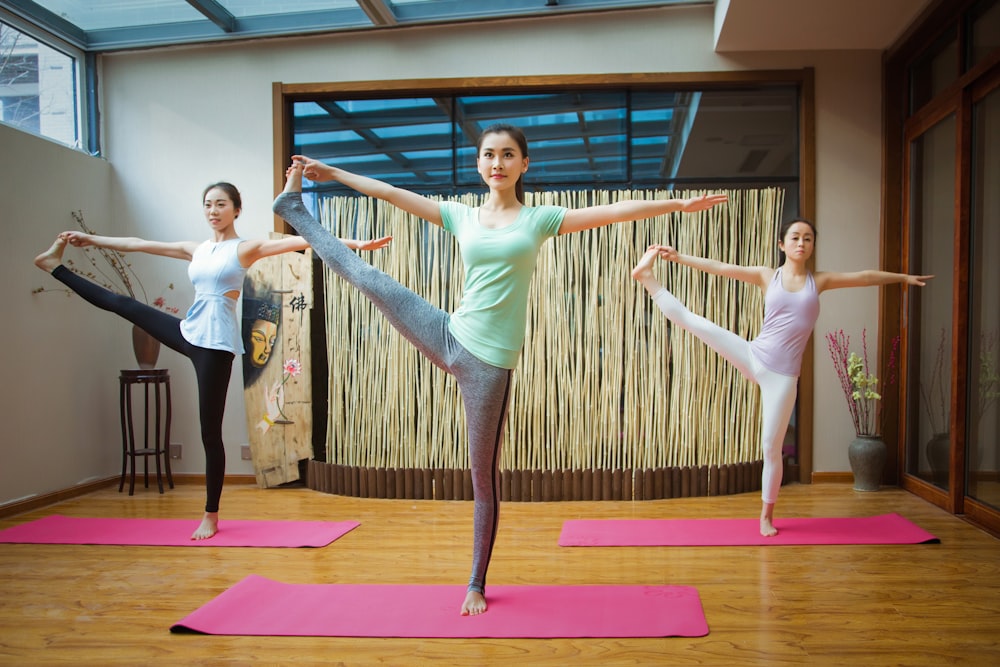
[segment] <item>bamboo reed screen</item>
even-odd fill
[[[532,282],[525,347],[514,378],[501,467],[502,471],[640,471],[688,468],[704,470],[761,461],[759,392],[737,370],[693,336],[669,324],[629,272],[650,243],[672,244],[682,252],[745,265],[773,265],[783,196],[780,189],[729,191],[729,204],[695,214],[675,214],[558,237],[542,246]],[[334,465],[365,470],[466,470],[468,466],[464,413],[456,381],[421,356],[358,291],[326,269],[325,275],[330,394],[327,461]],[[364,254],[366,259],[438,307],[452,313],[459,305],[464,276],[460,256],[451,234],[380,201],[352,196],[321,200],[322,224],[339,237],[364,238],[392,235],[394,240],[386,250]],[[659,278],[691,310],[748,339],[760,329],[764,299],[758,288],[661,261],[655,269]],[[701,193],[687,191],[529,192],[527,205],[554,204],[573,208],[625,199],[687,197]],[[471,194],[459,200],[475,207],[483,197]],[[735,473],[752,480],[754,470]]]

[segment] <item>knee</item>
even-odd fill
[[[224,443],[222,437],[221,432],[215,431],[208,432],[203,430],[202,433],[202,440],[206,455],[224,455]]]
[[[765,446],[763,453],[763,458],[765,462],[774,463],[779,463],[782,459],[782,452],[780,442],[777,446]]]

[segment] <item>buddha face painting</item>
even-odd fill
[[[248,349],[247,354],[247,360],[252,368],[261,369],[267,364],[275,345],[279,327],[281,305],[264,301],[259,303],[258,307],[253,311],[253,319],[249,331],[245,331],[245,345]]]
[[[256,319],[252,325],[250,333],[250,361],[253,366],[259,368],[265,366],[271,355],[276,338],[278,328],[276,323],[263,319]]]

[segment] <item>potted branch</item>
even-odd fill
[[[862,334],[862,355],[850,351],[850,337],[842,330],[826,334],[829,350],[845,397],[855,430],[855,439],[849,444],[848,453],[852,472],[854,476],[854,489],[858,491],[877,491],[880,486],[887,453],[886,443],[882,439],[882,411],[879,403],[881,396],[878,392],[878,378],[870,372],[867,346],[866,329]],[[894,371],[899,338],[895,337],[887,367],[890,385],[894,380]]]

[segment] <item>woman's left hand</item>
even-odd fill
[[[391,242],[393,237],[389,236],[385,236],[380,238],[361,241],[362,240],[357,241],[357,250],[375,250],[383,248]]]
[[[910,285],[919,286],[925,286],[927,281],[935,277],[934,275],[908,275],[905,282]]]
[[[728,201],[728,195],[724,194],[707,194],[701,196],[682,200],[681,212],[695,212],[705,210]]]

